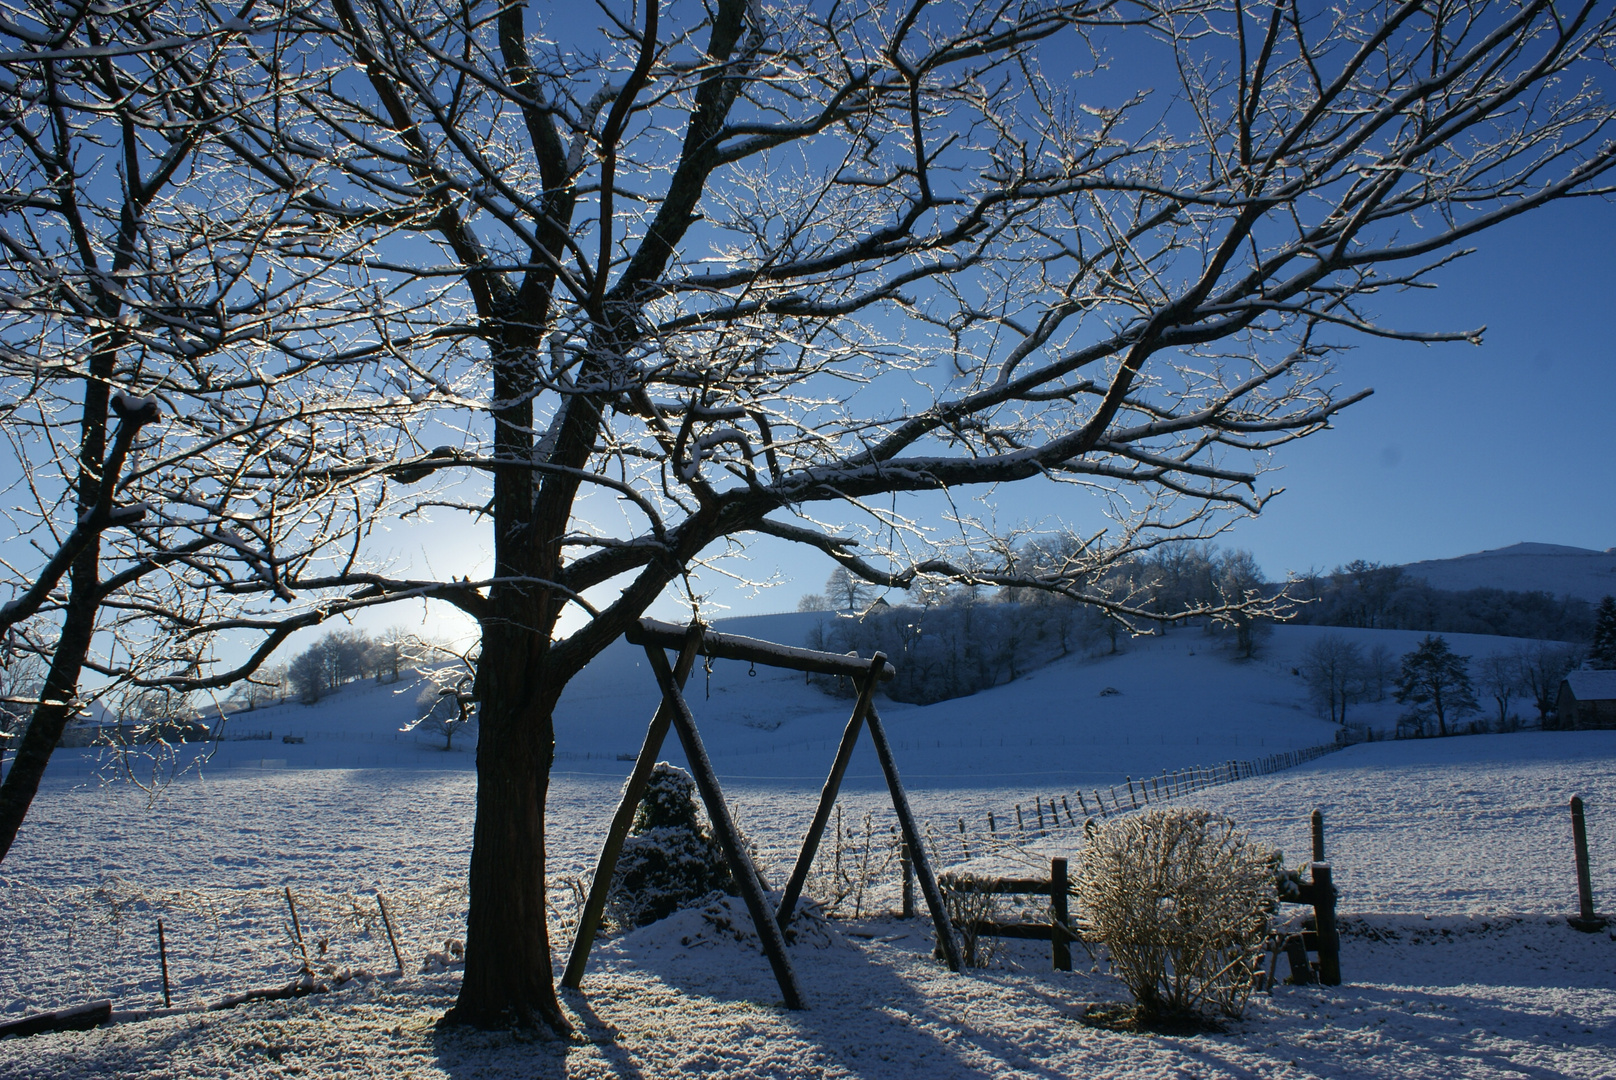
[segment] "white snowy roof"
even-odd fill
[[[1605,700],[1616,700],[1616,670],[1593,670],[1581,669],[1567,673],[1566,680],[1578,701]]]

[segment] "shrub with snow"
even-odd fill
[[[1075,877],[1077,898],[1091,928],[1109,951],[1113,971],[1127,986],[1143,1019],[1176,1019],[1214,1013],[1237,1019],[1243,1012],[1254,981],[1275,900],[1275,876],[1280,857],[1276,850],[1250,840],[1228,819],[1202,809],[1173,808],[1117,818],[1093,832]]]
[[[627,928],[646,926],[717,891],[733,892],[733,879],[722,849],[703,821],[696,800],[695,783],[686,771],[661,761],[653,771],[617,865],[608,902],[610,918],[617,926]]]

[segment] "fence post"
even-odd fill
[[[168,967],[166,957],[166,941],[163,922],[159,917],[157,921],[157,930],[159,942],[160,961],[164,1003],[165,1008],[171,1007],[170,986]]]
[[[302,972],[312,972],[292,894],[288,885],[284,889],[284,894],[291,916],[294,941],[298,947],[303,959]]]
[[[1326,858],[1324,831],[1324,821],[1322,811],[1316,807],[1311,814],[1311,823],[1313,858],[1314,862],[1324,862]]]
[[[1068,900],[1068,864],[1065,858],[1053,858],[1051,862],[1052,950],[1053,969],[1059,971],[1072,971],[1070,943]]]
[[[1596,915],[1593,904],[1590,870],[1583,803],[1580,797],[1573,795],[1570,800],[1579,906],[1579,915],[1567,921],[1574,928],[1591,933],[1603,928],[1608,921]]]
[[[1342,984],[1339,958],[1340,943],[1336,914],[1336,894],[1333,885],[1331,865],[1327,862],[1317,861],[1311,867],[1314,895],[1315,925],[1318,943],[1320,982],[1324,985],[1336,986]]]
[[[376,895],[380,914],[382,918],[395,959],[399,976],[404,975],[404,967],[401,954],[393,927],[382,894],[378,891]]]

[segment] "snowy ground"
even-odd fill
[[[1616,908],[1616,733],[1539,733],[1361,745],[1287,772],[1200,792],[1189,801],[1224,811],[1297,863],[1307,856],[1307,812],[1322,807],[1345,919],[1343,988],[1280,987],[1222,1035],[1138,1037],[1088,1029],[1077,1021],[1087,1004],[1124,997],[1105,971],[1049,972],[1046,946],[1013,943],[991,967],[959,978],[932,960],[927,926],[890,917],[896,878],[886,873],[859,920],[835,920],[793,949],[810,1010],[787,1013],[757,947],[719,924],[745,927],[744,914],[690,912],[597,947],[582,993],[565,996],[579,1034],[570,1042],[531,1042],[512,1034],[437,1033],[431,1024],[453,999],[458,973],[423,961],[461,931],[473,795],[470,753],[445,754],[389,737],[401,695],[372,690],[287,717],[328,717],[324,738],[295,747],[269,742],[279,766],[209,766],[171,785],[153,805],[137,788],[98,785],[86,766],[55,768],[0,875],[0,1017],[108,996],[125,1012],[161,1006],[154,920],[164,918],[177,1006],[288,980],[298,966],[281,889],[292,888],[315,964],[380,973],[314,999],[124,1022],[94,1032],[0,1042],[0,1078],[49,1076],[588,1077],[735,1076],[1616,1077],[1616,938],[1573,932],[1562,920],[1575,901],[1565,800],[1576,792],[1588,802],[1597,894]],[[1129,774],[1232,757],[1216,740],[1258,739],[1252,753],[1319,741],[1284,666],[1306,637],[1280,635],[1261,665],[1234,665],[1185,634],[1123,657],[1065,663],[973,699],[888,715],[914,803],[949,861],[962,855],[954,822],[967,818],[976,855],[986,811],[1007,823],[1014,804]],[[737,814],[778,885],[810,812],[829,752],[806,752],[812,724],[836,730],[846,707],[720,668],[697,710]],[[614,746],[643,727],[650,702],[613,696],[604,677],[562,723],[562,752],[551,801],[556,940],[568,945],[569,881],[587,874],[622,777]],[[847,823],[888,829],[891,814],[867,762],[842,800]],[[1039,865],[1050,853],[1075,851],[1079,829],[1065,828],[997,859]],[[379,888],[401,934],[408,974],[398,979],[373,900]],[[970,738],[971,703],[1017,746],[942,747]],[[744,722],[769,695],[785,704],[774,732]],[[799,751],[763,750],[793,727]],[[1217,692],[1196,709],[1193,683],[1204,678]],[[1138,718],[1094,716],[1121,702]],[[1101,699],[1090,683],[1124,691]],[[353,768],[369,752],[381,767]]]

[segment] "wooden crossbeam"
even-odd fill
[[[860,678],[872,669],[872,662],[853,656],[793,647],[739,635],[721,633],[709,630],[701,637],[699,655],[716,659],[726,659],[828,675],[836,675]],[[627,640],[640,646],[679,649],[684,642],[685,627],[650,619],[642,619],[624,633]],[[888,681],[896,675],[896,668],[884,661],[880,667],[880,681]]]

